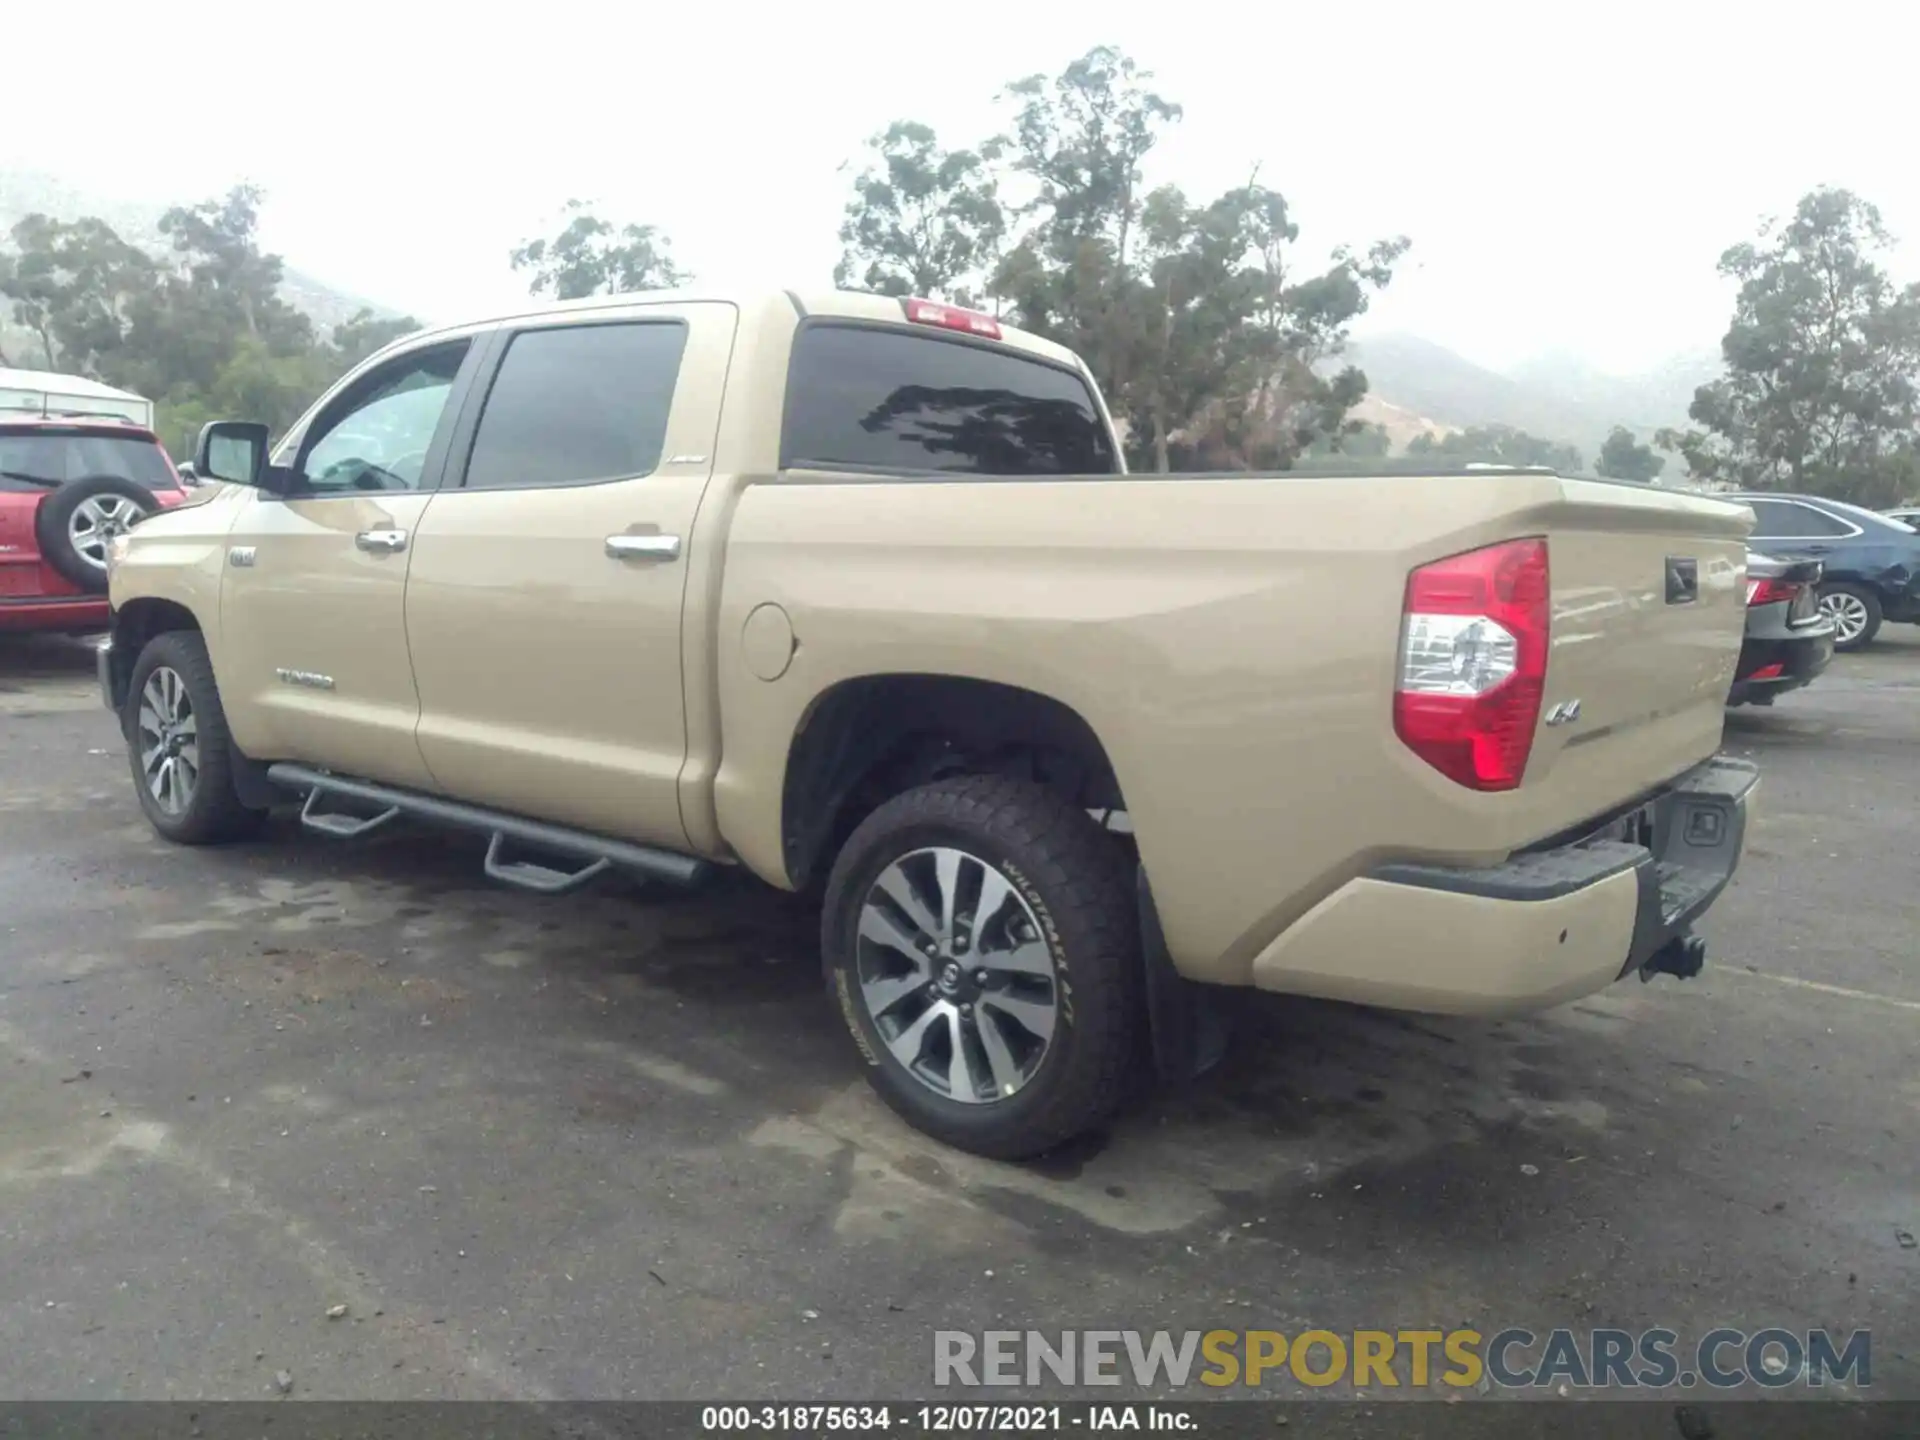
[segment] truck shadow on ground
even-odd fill
[[[49,635],[0,633],[0,692],[24,690],[30,683],[51,680],[89,680],[95,675],[95,640],[91,637],[81,638]]]
[[[1743,707],[1727,711],[1724,734],[1726,743],[1761,749],[1772,747],[1786,748],[1830,743],[1839,725],[1831,720],[1795,714],[1786,709],[1784,703],[1777,707]]]
[[[489,1025],[474,1009],[496,1000],[514,1012],[514,1043],[542,1046],[544,1074],[577,1077],[576,1122],[627,1127],[650,1105],[648,1080],[663,1077],[715,1111],[713,1121],[759,1151],[838,1166],[843,1179],[821,1221],[851,1235],[870,1223],[893,1235],[956,1206],[1009,1223],[1041,1248],[1074,1250],[1106,1234],[1190,1236],[1203,1227],[1256,1230],[1284,1220],[1297,1246],[1366,1214],[1401,1234],[1476,1243],[1559,1225],[1536,1177],[1571,1166],[1603,1170],[1611,1149],[1650,1150],[1646,1130],[1657,1124],[1662,1148],[1705,1141],[1714,1113],[1671,1103],[1684,1062],[1627,1048],[1640,987],[1627,985],[1543,1018],[1507,1021],[1425,1018],[1255,993],[1230,996],[1232,1044],[1217,1070],[1180,1088],[1144,1088],[1105,1131],[1021,1166],[958,1154],[907,1128],[870,1094],[821,982],[815,912],[790,896],[729,875],[699,894],[606,885],[559,902],[498,889],[479,878],[479,846],[467,838],[415,831],[344,845],[305,835],[284,816],[264,843],[201,855],[225,874],[229,894],[215,894],[203,918],[155,927],[155,938],[179,938],[228,926],[254,934],[252,950],[211,962],[256,994],[262,968],[312,997],[350,988],[363,1013],[385,989],[411,1009],[436,1001]]]

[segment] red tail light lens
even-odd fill
[[[1747,603],[1750,607],[1785,601],[1790,602],[1798,597],[1803,587],[1800,583],[1769,579],[1750,580],[1747,587]]]
[[[910,322],[939,327],[997,340],[1003,338],[1000,323],[991,316],[922,299],[910,298],[903,301],[906,317]]]
[[[1399,674],[1394,703],[1395,732],[1416,755],[1459,784],[1478,791],[1507,791],[1521,784],[1538,723],[1547,664],[1551,616],[1548,552],[1545,540],[1536,538],[1503,543],[1424,565],[1410,573],[1405,594]]]

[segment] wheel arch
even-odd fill
[[[190,630],[204,634],[204,629],[192,610],[176,601],[160,597],[135,597],[113,611],[111,628],[112,646],[109,656],[109,671],[115,708],[124,704],[134,668],[143,649],[156,636],[169,631]]]
[[[114,609],[111,633],[112,643],[106,662],[112,707],[123,717],[134,671],[142,652],[155,637],[170,632],[193,632],[207,642],[207,632],[192,608],[175,600],[157,596],[139,596]],[[245,754],[231,739],[228,746],[234,789],[245,805],[264,810],[286,798],[266,777],[266,766]]]
[[[790,743],[782,789],[781,830],[783,858],[791,883],[804,890],[829,864],[839,845],[866,814],[894,795],[925,781],[959,773],[1001,773],[1042,782],[1090,810],[1118,811],[1126,808],[1117,775],[1103,742],[1082,715],[1059,699],[1025,688],[977,678],[936,674],[886,673],[843,680],[819,694],[803,716]]]

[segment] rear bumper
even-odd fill
[[[1749,637],[1743,644],[1728,702],[1732,705],[1765,701],[1782,694],[1808,685],[1828,667],[1834,655],[1834,630],[1830,624],[1811,628],[1810,633],[1772,637]]]
[[[1724,889],[1738,864],[1758,769],[1748,762],[1717,757],[1680,777],[1635,812],[1636,839],[1594,837],[1519,855],[1494,868],[1389,865],[1345,884],[1267,947],[1253,962],[1253,981],[1260,988],[1435,1013],[1511,1013],[1543,1008],[1598,990],[1631,973],[1693,973],[1701,956],[1691,928]]]
[[[1920,621],[1920,567],[1906,575],[1904,584],[1890,584],[1882,583],[1879,587],[1884,618],[1897,623]]]
[[[82,596],[71,598],[0,598],[0,632],[49,631],[58,632],[106,628],[110,620],[110,609],[106,597]]]

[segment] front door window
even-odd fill
[[[428,453],[470,341],[464,340],[410,353],[368,373],[334,404],[307,436],[296,465],[294,494],[308,496],[413,490],[422,486]]]

